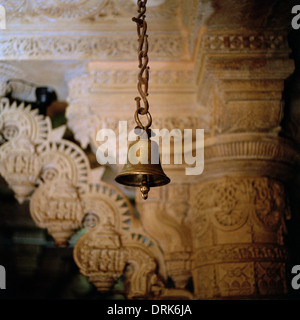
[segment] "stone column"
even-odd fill
[[[201,63],[199,78],[199,98],[202,103],[210,108],[212,133],[205,141],[205,170],[190,192],[190,204],[192,212],[192,236],[193,248],[192,269],[195,299],[260,298],[284,295],[287,291],[285,263],[287,262],[287,252],[284,245],[285,219],[290,217],[289,205],[284,183],[292,176],[297,157],[293,144],[279,134],[281,129],[280,125],[283,115],[282,93],[285,79],[293,72],[293,64],[288,58],[289,51],[284,33],[274,32],[258,32],[237,34],[232,32],[208,31],[202,38],[199,59]]]

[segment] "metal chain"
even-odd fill
[[[137,0],[138,12],[138,16],[131,19],[137,24],[138,43],[139,41],[138,50],[138,55],[139,65],[140,71],[138,75],[138,82],[137,86],[140,96],[135,98],[137,108],[135,114],[135,120],[138,126],[146,131],[148,130],[152,123],[152,118],[149,112],[149,104],[147,99],[148,93],[149,72],[148,61],[148,35],[146,34],[147,30],[147,24],[145,20],[146,6],[147,0]],[[146,127],[142,124],[139,118],[139,115],[147,115],[147,119],[148,121]],[[143,100],[143,107],[141,107],[141,100]]]

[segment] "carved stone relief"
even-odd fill
[[[159,299],[161,295],[165,297],[186,297],[191,298],[191,294],[184,290],[183,284],[181,290],[170,290],[166,288],[167,273],[175,268],[174,273],[178,273],[173,257],[165,262],[162,250],[156,241],[144,229],[139,219],[136,218],[131,204],[124,194],[117,188],[100,180],[104,170],[95,169],[91,170],[85,153],[75,143],[62,139],[65,128],[52,129],[49,118],[40,115],[29,106],[10,104],[7,98],[2,98],[1,103],[1,131],[3,139],[0,149],[1,159],[1,173],[15,193],[16,197],[21,202],[30,199],[30,215],[38,227],[46,229],[53,238],[56,246],[63,247],[68,245],[71,237],[80,229],[86,228],[88,232],[82,236],[76,244],[74,250],[74,258],[81,272],[96,286],[99,291],[106,292],[111,289],[117,279],[122,275],[126,275],[127,297],[131,299],[154,298]],[[175,260],[180,264],[184,264],[185,273],[190,277],[188,257],[181,252],[176,254]],[[179,271],[178,279],[186,283]]]
[[[37,149],[42,160],[42,166],[39,180],[40,184],[30,200],[30,211],[33,219],[40,228],[47,228],[49,233],[54,237],[57,246],[66,246],[69,238],[81,225],[83,217],[83,210],[80,198],[79,189],[89,182],[90,171],[89,163],[87,157],[79,147],[73,143],[64,140],[58,141],[48,141],[39,145]]]
[[[233,178],[225,177],[209,182],[194,187],[191,199],[191,204],[193,220],[193,247],[195,252],[193,262],[193,273],[195,280],[195,295],[199,298],[213,298],[231,296],[278,295],[286,293],[286,285],[282,278],[278,280],[285,271],[285,263],[288,255],[283,242],[283,232],[285,232],[285,219],[290,218],[288,199],[283,185],[279,182],[266,177],[254,178]],[[272,283],[268,275],[269,272],[278,274]],[[266,274],[262,271],[262,267],[266,270]]]
[[[110,290],[118,278],[124,274],[126,277],[126,282],[128,289],[127,298],[134,299],[149,298],[152,294],[157,295],[164,287],[163,280],[158,279],[165,279],[164,263],[162,254],[157,244],[142,229],[139,220],[134,216],[133,207],[123,194],[116,188],[104,182],[87,185],[81,194],[85,218],[92,215],[95,217],[92,221],[96,221],[93,226],[88,228],[89,232],[82,236],[76,244],[74,250],[74,258],[82,274],[88,277],[91,282],[96,286],[99,291],[106,292]]]
[[[22,138],[24,139],[12,140],[1,146],[0,153],[1,160],[0,170],[1,174],[14,192],[16,198],[20,204],[29,198],[34,190],[38,179],[41,168],[41,160],[35,152],[35,145],[27,138]]]
[[[98,230],[96,234],[101,239],[110,239],[112,234],[116,233],[122,235],[122,245],[114,247],[115,251],[109,253],[105,248],[99,252],[102,261],[98,271],[105,271],[104,276],[90,276],[91,281],[102,290],[107,290],[116,278],[126,272],[130,289],[128,294],[129,298],[148,297],[152,291],[157,298],[164,285],[159,278],[167,278],[162,254],[155,242],[150,240],[148,235],[140,236],[143,229],[138,220],[134,217],[132,208],[125,196],[121,194],[117,188],[103,182],[91,183],[91,174],[87,157],[79,147],[72,142],[61,139],[64,130],[58,129],[52,131],[49,118],[38,115],[36,110],[31,110],[30,106],[11,104],[5,97],[1,101],[1,112],[0,116],[3,141],[0,149],[2,157],[2,174],[15,192],[18,199],[23,201],[30,198],[30,212],[33,219],[39,227],[46,228],[53,237],[57,246],[66,246],[71,236],[83,226],[88,228]],[[104,257],[111,257],[115,256],[122,260],[116,274],[110,280],[108,273],[110,263],[106,264]],[[108,225],[114,230],[99,232],[97,225],[105,229]],[[136,249],[129,249],[133,246],[141,247],[142,251],[136,256]],[[86,252],[87,248],[81,248],[89,258],[93,257],[93,253]],[[139,233],[129,233],[130,230],[140,230]],[[160,277],[157,278],[156,271],[158,267]],[[22,193],[18,190],[21,189],[13,183],[21,185]],[[168,295],[175,294],[168,291]],[[104,242],[100,241],[102,246]]]
[[[209,33],[204,36],[203,41],[203,49],[208,52],[220,52],[224,53],[228,52],[232,53],[237,52],[249,52],[247,53],[269,50],[276,50],[276,52],[281,50],[284,52],[289,49],[286,39],[286,34],[283,34],[282,31],[273,32],[267,31],[268,32],[253,33],[249,33],[245,32],[241,33],[224,34],[220,33]]]
[[[32,110],[30,106],[25,106],[24,103],[17,105],[16,102],[10,104],[8,98],[2,98],[0,108],[0,117],[2,126],[1,129],[1,134],[2,142],[7,141],[14,139],[18,139],[26,137],[35,144],[38,144],[48,139],[51,128],[50,119],[42,116],[38,114],[38,109]]]
[[[80,228],[83,217],[83,210],[78,191],[75,184],[74,186],[69,179],[58,178],[48,182],[41,184],[34,193],[30,201],[30,212],[33,219],[39,228],[46,228],[48,232],[54,239],[56,246],[63,247],[68,245],[68,241],[73,234]]]
[[[35,0],[26,0],[18,2],[3,2],[7,13],[7,31],[0,40],[0,58],[7,60],[25,59],[32,60],[46,59],[50,60],[67,59],[87,59],[116,60],[131,59],[135,56],[136,48],[136,39],[133,35],[136,30],[131,23],[131,18],[135,13],[138,7],[132,1],[116,0],[89,1],[83,0],[74,3],[56,0],[49,1]],[[176,60],[185,59],[192,56],[195,44],[188,39],[188,32],[195,29],[198,1],[190,0],[190,11],[182,10],[184,0],[167,0],[154,6],[149,5],[147,16],[152,21],[154,29],[164,30],[164,33],[154,32],[152,38],[149,43],[153,59],[166,60],[172,57]],[[28,33],[20,33],[20,25],[24,25]],[[40,28],[36,28],[38,24]]]
[[[2,98],[0,108],[1,137],[0,160],[0,172],[14,191],[17,200],[21,203],[30,196],[34,189],[42,166],[41,161],[36,150],[37,145],[49,137],[50,129],[50,120],[38,114],[38,110],[31,110],[30,106],[25,107],[24,104],[17,106],[16,102],[10,105],[8,98]]]
[[[94,0],[90,1],[84,0],[80,0],[75,3],[58,0],[53,0],[49,1],[43,0],[25,0],[17,2],[8,2],[4,4],[8,14],[8,16],[11,21],[17,21],[22,18],[23,19],[38,16],[45,19],[71,20],[75,20],[100,19],[116,17],[126,17],[131,14],[136,9],[136,5],[135,1],[117,0],[99,0],[101,1]],[[149,3],[149,16],[152,18],[163,17],[169,20],[174,19],[174,15],[181,1],[175,0],[166,0]],[[162,10],[157,10],[157,7],[162,7]],[[156,10],[152,9],[156,6]]]
[[[90,169],[87,157],[84,153],[75,143],[61,139],[64,132],[61,128],[52,130],[49,118],[38,114],[38,110],[31,110],[31,106],[18,105],[14,102],[10,104],[8,98],[2,98],[0,112],[2,144],[0,148],[1,174],[13,190],[17,199],[21,203],[31,198],[31,214],[37,225],[48,230],[54,237],[57,245],[65,245],[70,236],[79,226],[81,222],[81,204],[78,198],[78,188],[89,181]]]
[[[1,37],[0,44],[0,58],[4,60],[16,60],[19,58],[23,60],[44,59],[52,60],[85,59],[114,60],[124,59],[129,60],[136,55],[136,39],[132,36],[123,36],[122,39],[110,36],[88,35],[74,35],[70,34],[63,37],[59,34],[55,34],[47,35],[39,34],[34,37],[28,35],[22,36],[18,34],[9,34],[11,35]],[[171,55],[174,59],[180,60],[184,52],[182,37],[177,35],[169,36],[159,35],[153,38],[150,45],[150,49],[153,53],[153,58],[167,60]]]
[[[234,132],[273,132],[276,136],[281,129],[280,125],[283,115],[283,106],[282,95],[284,80],[293,72],[294,66],[288,55],[289,51],[286,31],[256,30],[252,33],[248,31],[239,32],[235,31],[220,32],[219,30],[210,30],[202,35],[198,53],[195,63],[199,72],[197,76],[199,87],[198,97],[203,104],[211,107],[210,125],[213,135]]]
[[[147,249],[147,244],[140,242],[130,234],[118,233],[112,225],[100,225],[96,229],[82,236],[74,247],[74,259],[80,269],[81,273],[88,277],[91,282],[94,283],[98,290],[102,292],[106,292],[110,290],[118,278],[125,274],[127,281],[127,297],[130,299],[144,299],[159,294],[164,287],[163,283],[155,273],[157,266],[155,259]]]

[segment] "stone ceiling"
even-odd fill
[[[136,15],[136,0],[78,0],[74,1],[52,0],[28,0],[14,1],[0,1],[5,8],[7,17],[6,30],[1,30],[0,45],[0,60],[5,61],[5,67],[2,63],[0,77],[4,80],[11,78],[24,78],[37,84],[52,87],[57,91],[59,100],[65,101],[68,93],[67,83],[73,78],[82,75],[88,62],[96,60],[105,61],[135,61],[137,44],[136,27],[131,18]],[[289,1],[278,1],[268,0],[264,1],[234,0],[227,1],[213,0],[149,0],[147,4],[147,14],[149,41],[149,49],[150,67],[151,61],[184,62],[194,62],[202,35],[207,29],[213,32],[228,30],[234,31],[243,30],[262,30],[268,26],[277,29],[288,28],[289,10]],[[18,88],[21,98],[28,97],[29,92],[22,92],[25,88]]]
[[[22,73],[24,78],[37,84],[54,87],[58,94],[60,100],[66,100],[67,94],[67,84],[70,79],[83,73],[86,63],[91,60],[116,61],[133,60],[136,56],[137,37],[135,24],[130,20],[136,13],[136,6],[135,1],[122,0],[106,1],[57,1],[23,0],[25,1],[5,1],[1,3],[5,6],[7,15],[7,29],[2,31],[0,41],[0,59],[7,62],[10,67],[10,71],[6,76],[15,78]],[[188,0],[190,6],[186,6],[184,1],[149,1],[147,16],[151,24],[148,31],[151,38],[150,44],[151,60],[186,60],[191,58],[196,34],[196,22],[203,13],[198,13],[198,1]],[[19,95],[23,93],[24,87],[19,89]]]

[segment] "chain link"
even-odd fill
[[[137,0],[138,12],[138,16],[131,19],[137,24],[138,43],[138,54],[139,66],[140,70],[138,76],[138,82],[137,86],[140,96],[135,98],[137,108],[135,114],[135,120],[138,126],[146,130],[151,126],[152,120],[151,116],[149,112],[149,104],[147,99],[148,93],[149,72],[148,61],[148,35],[146,34],[147,30],[147,24],[145,20],[146,6],[147,0]],[[146,126],[143,126],[140,120],[138,115],[147,115],[148,122]],[[141,105],[141,99],[143,102],[143,108]]]

